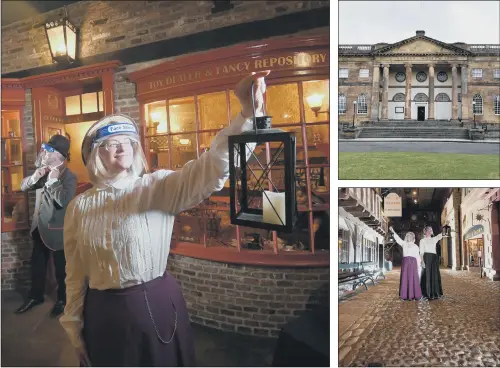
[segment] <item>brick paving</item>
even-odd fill
[[[339,366],[366,366],[376,363],[385,366],[450,366],[487,367],[500,366],[500,282],[494,282],[488,279],[481,279],[478,274],[465,271],[455,271],[442,269],[441,274],[445,299],[419,302],[411,301],[401,301],[398,296],[399,278],[399,270],[395,270],[387,274],[386,280],[380,280],[376,286],[368,285],[369,289],[349,298],[339,304]]]

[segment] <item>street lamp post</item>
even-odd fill
[[[356,109],[357,101],[354,101],[353,104],[354,108],[353,117],[353,123],[352,127],[355,128],[355,123],[356,111],[357,113]]]
[[[476,129],[476,119],[475,121],[476,110],[475,105],[476,107],[476,103],[474,100],[472,104],[473,106],[473,117],[474,125],[474,129]]]

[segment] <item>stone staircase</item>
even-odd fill
[[[469,139],[469,133],[467,128],[462,128],[458,122],[430,120],[425,121],[403,120],[393,121],[376,122],[370,123],[365,125],[357,138],[415,138],[438,139]]]

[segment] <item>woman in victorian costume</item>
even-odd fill
[[[403,248],[403,257],[401,269],[399,293],[400,299],[405,300],[418,300],[422,298],[419,276],[420,261],[419,248],[415,242],[415,236],[413,232],[407,232],[403,241],[391,226],[389,230],[393,233],[395,241]]]
[[[193,338],[186,304],[178,283],[166,270],[175,215],[198,204],[212,193],[222,189],[229,175],[228,136],[253,129],[252,92],[257,114],[263,115],[264,78],[270,71],[253,74],[243,79],[234,89],[243,110],[228,127],[219,132],[212,143],[211,148],[197,159],[189,162],[179,171],[160,170],[147,174],[146,163],[135,122],[125,115],[110,115],[97,122],[87,132],[82,145],[82,156],[94,187],[75,198],[68,207],[64,229],[64,246],[67,262],[67,303],[64,314],[60,320],[77,352],[81,365],[108,366],[191,366],[195,363]]]
[[[420,253],[422,261],[422,265],[424,268],[421,279],[421,289],[424,297],[430,299],[437,299],[443,296],[442,286],[439,265],[440,267],[439,258],[436,252],[436,243],[440,241],[443,237],[442,233],[434,237],[433,236],[433,228],[427,225],[424,229],[424,237],[420,241]]]

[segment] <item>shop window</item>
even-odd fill
[[[260,251],[273,253],[329,249],[329,164],[328,160],[329,144],[329,115],[322,113],[317,117],[307,102],[307,97],[314,95],[323,97],[320,111],[329,111],[329,85],[327,79],[267,86],[266,113],[272,116],[273,125],[297,135],[297,199],[299,213],[296,232],[292,234],[273,233],[268,231],[231,225],[229,214],[229,181],[221,191],[215,193],[198,206],[177,216],[173,239],[177,242],[199,244],[209,247],[237,248],[241,251]],[[241,112],[241,107],[233,91],[228,89],[181,98],[161,100],[143,105],[146,121],[145,148],[151,170],[162,169],[179,169],[208,150],[217,133]],[[271,172],[273,183],[279,187],[283,181],[283,171],[278,162]],[[259,148],[254,152],[261,162],[265,162],[265,149]],[[272,157],[279,148],[271,144],[269,149]],[[252,166],[254,173],[258,177],[263,168]],[[253,175],[249,173],[250,183]]]
[[[349,232],[345,230],[341,229],[338,230],[339,254],[339,263],[349,263]]]
[[[20,111],[8,111],[2,110],[1,117],[2,169],[1,171],[2,203],[2,232],[11,231],[28,227],[28,210],[27,197],[26,193],[21,192],[21,182],[25,175],[26,169],[23,154],[23,141],[20,115]]]

